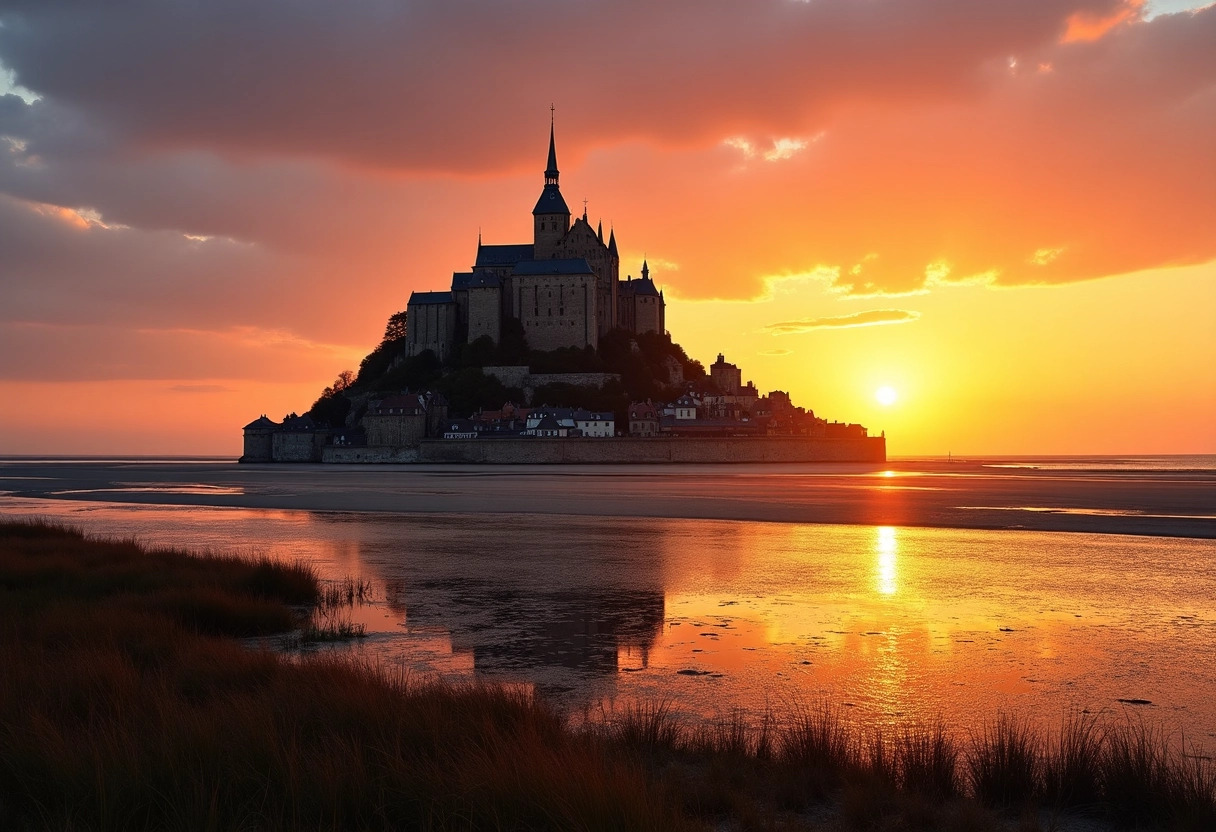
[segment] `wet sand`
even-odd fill
[[[16,508],[24,498],[325,511],[485,514],[536,514],[676,518],[1078,532],[1216,538],[1216,471],[1071,471],[989,467],[971,463],[894,462],[880,467],[862,464],[575,466],[391,466],[239,465],[233,463],[32,461],[0,460],[0,500]]]

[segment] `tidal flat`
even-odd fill
[[[682,716],[710,720],[738,710],[753,716],[810,695],[837,703],[861,726],[944,719],[961,730],[974,730],[999,709],[1021,713],[1044,726],[1057,726],[1067,713],[1087,711],[1127,720],[1149,719],[1190,742],[1216,747],[1216,596],[1212,504],[1216,474],[1199,466],[1146,469],[1104,461],[1040,468],[909,462],[886,466],[689,466],[344,468],[167,461],[4,461],[0,514],[53,517],[96,534],[137,539],[151,544],[267,554],[282,561],[306,560],[325,578],[359,576],[377,588],[376,600],[353,611],[368,637],[339,650],[448,681],[488,680],[532,687],[563,707],[592,721],[642,703],[665,700]]]
[[[1057,730],[1042,731],[1024,717],[1002,711],[965,737],[942,721],[861,728],[828,699],[806,700],[751,723],[741,711],[696,726],[678,718],[665,701],[629,706],[602,722],[577,725],[533,688],[417,680],[407,672],[330,653],[307,653],[296,659],[237,642],[239,636],[266,636],[303,623],[311,608],[364,602],[368,587],[361,580],[323,581],[309,564],[141,547],[129,541],[91,540],[58,525],[0,521],[0,658],[0,822],[12,829],[319,828],[701,829],[705,828],[1026,830],[1120,826],[1207,830],[1216,819],[1216,771],[1210,759],[1173,744],[1159,728],[1072,712]]]

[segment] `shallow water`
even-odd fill
[[[821,696],[849,706],[859,721],[878,723],[943,718],[962,729],[974,727],[1008,707],[1050,724],[1071,707],[1148,716],[1210,747],[1216,746],[1216,561],[1211,540],[1052,532],[597,516],[353,513],[0,498],[0,514],[35,514],[64,520],[92,532],[187,547],[257,552],[312,562],[328,577],[362,576],[375,582],[381,601],[354,613],[371,634],[355,651],[378,660],[452,678],[477,677],[532,684],[576,711],[594,712],[639,699],[667,698],[688,713],[712,716],[740,706],[754,713]],[[1148,700],[1148,705],[1124,705],[1119,700]]]

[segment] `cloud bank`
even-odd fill
[[[914,321],[920,318],[920,313],[913,311],[890,309],[881,309],[855,313],[847,315],[781,322],[767,325],[765,329],[776,335],[801,334],[819,329],[859,327],[903,323]]]
[[[0,0],[0,66],[31,96],[0,95],[0,327],[9,343],[37,347],[30,325],[97,327],[96,339],[130,344],[127,330],[211,332],[212,352],[229,357],[235,328],[290,332],[303,343],[371,346],[387,314],[402,308],[411,290],[443,286],[451,272],[468,267],[478,226],[492,243],[528,239],[527,212],[538,188],[550,102],[556,102],[563,183],[573,205],[587,195],[622,240],[625,273],[636,273],[642,257],[681,265],[654,275],[684,298],[749,298],[763,294],[763,275],[833,268],[838,291],[861,296],[905,293],[979,277],[1001,286],[1065,283],[1216,259],[1216,8],[1147,18],[1132,0],[852,0],[574,3],[552,0],[516,4],[477,0],[338,4],[325,0],[219,0],[181,3]],[[138,350],[113,372],[159,379],[172,370],[163,359]],[[773,326],[812,328],[896,322],[847,316]],[[241,374],[282,372],[278,361],[250,364]],[[0,373],[29,373],[11,361]]]

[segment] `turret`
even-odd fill
[[[534,259],[550,259],[557,255],[556,247],[570,229],[570,211],[561,194],[559,186],[559,171],[557,166],[553,120],[551,115],[551,130],[547,166],[544,173],[545,183],[542,193],[533,211],[534,219]]]

